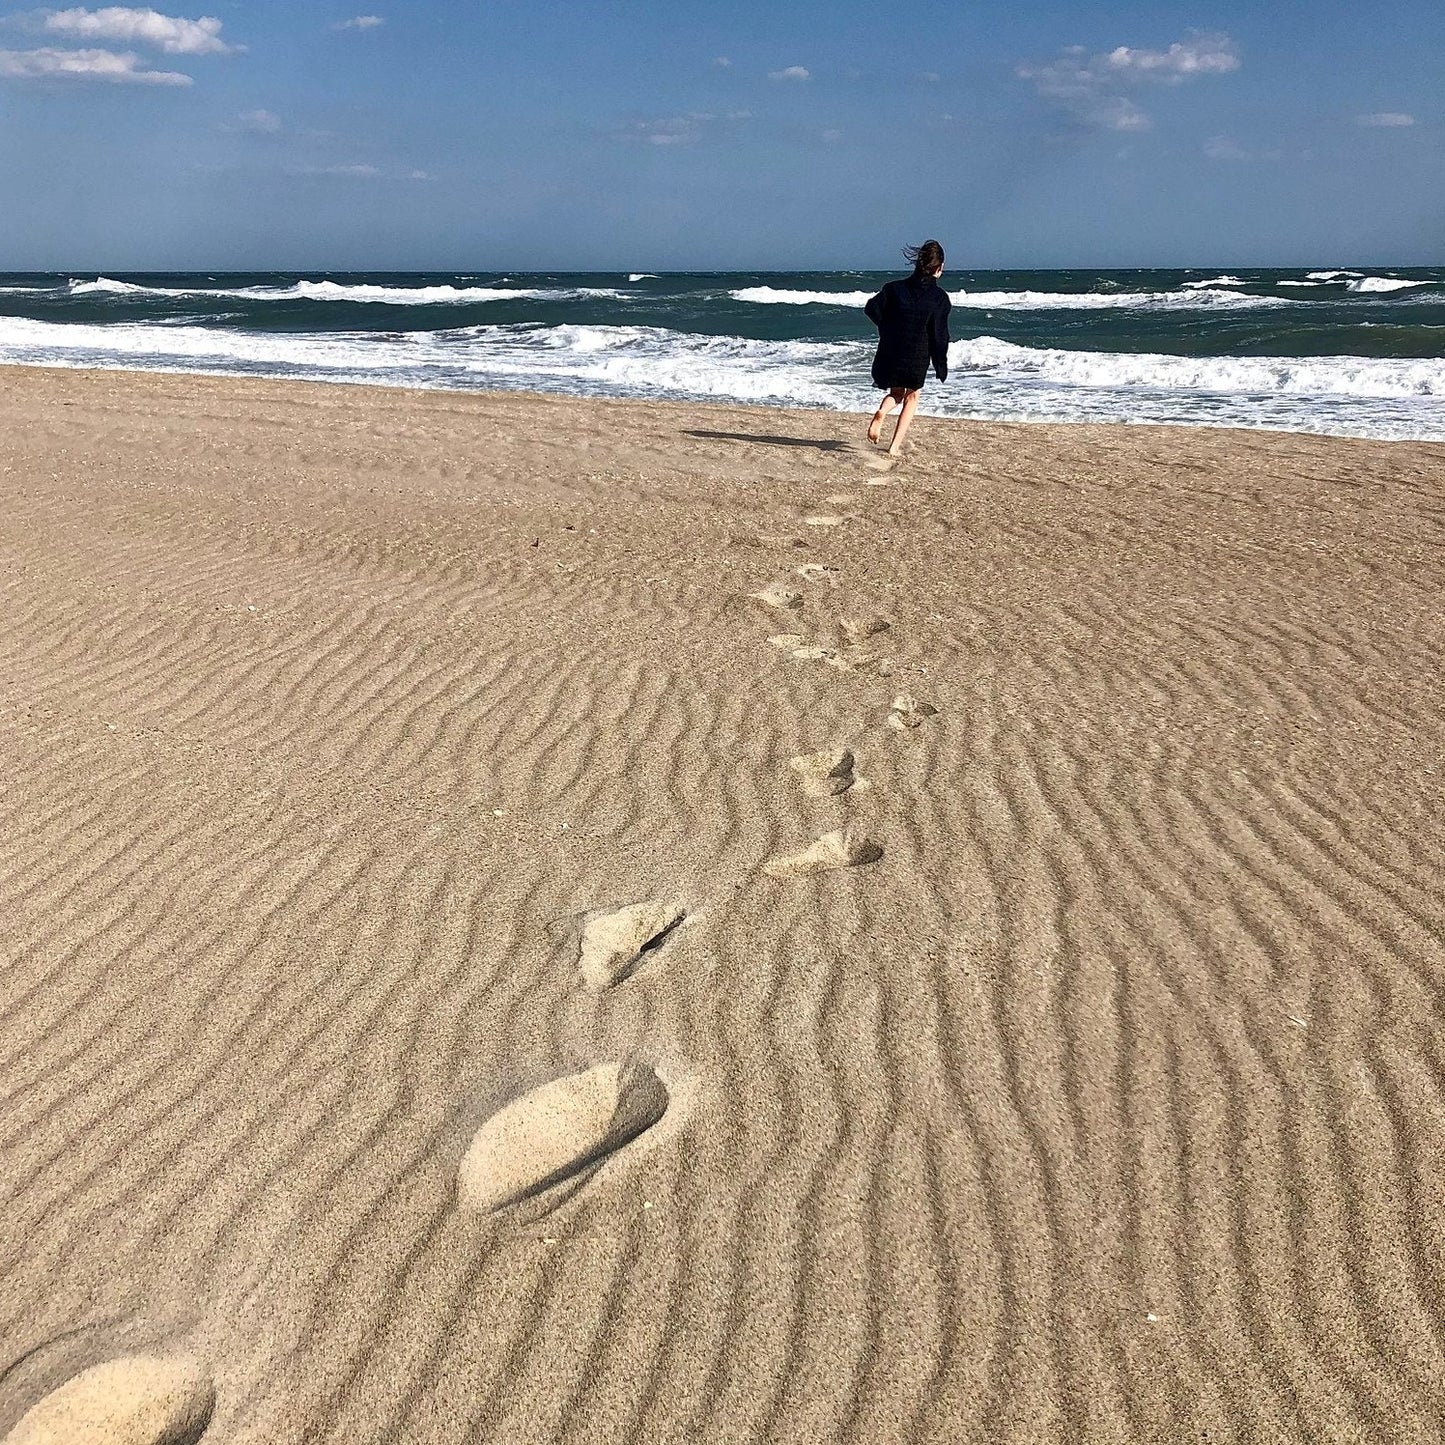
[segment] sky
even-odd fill
[[[652,270],[893,268],[901,244],[937,236],[955,268],[1445,265],[1445,7],[1437,0],[1194,0],[1193,4],[1036,0],[887,8],[844,0],[408,0],[362,12],[328,0],[230,0],[195,8],[0,9],[0,270]]]

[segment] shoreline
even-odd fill
[[[0,363],[0,374],[31,371],[139,377],[168,377],[227,382],[352,388],[401,395],[441,395],[496,398],[517,397],[551,401],[659,406],[860,417],[869,416],[877,397],[873,395],[856,411],[827,406],[784,405],[767,402],[581,395],[573,393],[517,388],[456,388],[309,377],[259,376],[225,372],[159,368],[68,366],[46,363]],[[1284,427],[1242,426],[1196,421],[1099,421],[1015,418],[1001,419],[940,415],[926,410],[928,391],[944,385],[930,379],[918,415],[925,422],[987,427],[1059,428],[1145,430],[1159,429],[1192,432],[1305,437],[1373,444],[1445,448],[1445,440],[1363,436]]]
[[[805,1439],[831,1445],[1252,1438],[1400,1443],[1428,1438],[1440,1419],[1445,1031],[1445,829],[1438,806],[1445,446],[1244,429],[918,418],[901,466],[869,454],[859,413],[29,366],[0,368],[0,577],[9,605],[0,640],[0,1099],[1,1306],[0,1432],[97,1365],[122,1398],[206,1403],[205,1445],[322,1438],[371,1443]]]

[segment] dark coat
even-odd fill
[[[948,320],[952,305],[948,295],[932,275],[916,275],[890,282],[866,304],[865,313],[878,328],[881,336],[871,372],[875,386],[884,389],[919,389],[924,384],[930,359],[939,382],[946,380],[948,367],[947,348],[950,340]]]

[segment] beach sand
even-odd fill
[[[1441,807],[1445,447],[1188,429],[984,425],[919,418],[903,466],[883,471],[861,444],[863,416],[12,368],[0,373],[0,1436],[34,1441],[375,1442],[1427,1442],[1445,1426],[1445,831]]]

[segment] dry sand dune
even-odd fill
[[[289,1442],[1422,1442],[1445,1429],[1445,832],[1441,816],[1445,449],[1227,432],[918,424],[905,465],[882,472],[837,415],[36,371],[0,373],[0,1279],[0,1440]],[[882,847],[867,865],[770,876],[763,864],[832,834]]]

